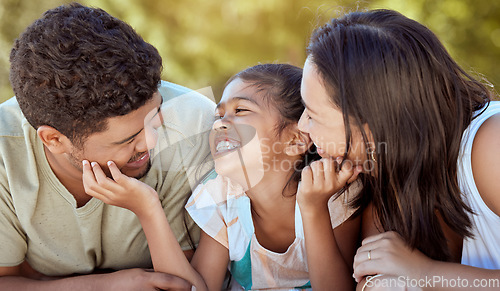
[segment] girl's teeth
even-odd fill
[[[225,150],[231,150],[237,147],[237,145],[229,142],[230,141],[222,141],[218,143],[216,149],[217,152]]]

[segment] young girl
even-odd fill
[[[330,198],[347,184],[354,181],[361,169],[343,165],[338,172],[338,163],[331,159],[316,161],[305,167],[310,161],[312,154],[307,150],[312,145],[309,136],[297,130],[297,122],[303,110],[300,94],[302,69],[290,65],[282,64],[263,64],[243,70],[229,80],[217,109],[210,140],[211,149],[218,176],[198,186],[186,205],[186,209],[202,230],[200,242],[191,263],[202,276],[210,290],[220,290],[229,264],[232,276],[244,289],[305,288],[312,287],[318,290],[326,290],[334,286],[340,290],[352,290],[351,264],[359,233],[359,219],[350,217],[353,212],[344,202],[356,196],[360,189],[355,183],[335,201]],[[302,180],[299,187],[300,174],[302,169]]]
[[[196,271],[188,263],[175,240],[153,189],[134,179],[122,175],[112,161],[108,163],[114,181],[106,178],[99,165],[84,163],[84,176],[88,177],[89,194],[109,203],[129,209],[137,215],[144,229],[156,270],[176,275],[189,281],[201,290],[207,286],[209,290],[221,290],[229,262],[232,277],[246,289],[289,288],[313,288],[323,290],[336,286],[340,290],[353,289],[352,263],[359,236],[360,218],[351,217],[354,211],[347,206],[346,201],[354,201],[360,189],[359,184],[354,182],[361,169],[346,163],[340,167],[341,160],[323,159],[306,166],[316,155],[308,150],[312,144],[308,135],[297,130],[297,122],[304,108],[301,102],[300,87],[302,72],[300,68],[284,64],[265,64],[246,69],[230,79],[218,106],[210,140],[211,149],[218,177],[210,177],[196,188],[186,206],[188,212],[203,230],[198,247],[191,262]],[[302,170],[302,182],[299,186]]]
[[[493,95],[486,87],[463,71],[452,59],[434,34],[422,25],[394,11],[378,10],[352,13],[328,23],[313,34],[308,50],[309,55],[304,67],[302,95],[306,109],[299,123],[299,128],[310,135],[311,139],[331,157],[342,156],[361,162],[372,161],[377,165],[371,173],[374,179],[372,207],[367,209],[363,217],[364,236],[387,231],[364,240],[355,257],[354,274],[357,281],[361,281],[366,275],[385,274],[383,278],[371,278],[359,285],[359,289],[367,290],[376,285],[372,280],[387,284],[391,278],[405,282],[425,282],[432,278],[473,283],[475,279],[496,279],[496,286],[490,285],[491,289],[498,288],[500,273],[499,231],[500,225],[500,179],[500,155],[498,148],[500,141],[500,104],[490,100]],[[344,132],[354,147],[343,152],[337,150]],[[446,289],[445,283],[434,282],[431,287]],[[461,260],[466,266],[455,263]]]

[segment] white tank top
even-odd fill
[[[476,186],[473,176],[471,162],[471,155],[473,142],[476,134],[481,125],[490,117],[500,113],[500,101],[491,101],[486,110],[474,119],[463,134],[460,153],[458,161],[458,181],[463,194],[464,200],[471,208],[475,214],[470,215],[472,223],[472,233],[475,237],[463,239],[462,264],[473,266],[486,269],[500,269],[500,217],[496,214],[485,204],[480,195]],[[479,114],[483,110],[479,110],[475,115]],[[497,153],[499,149],[491,149]]]

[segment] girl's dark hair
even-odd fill
[[[226,84],[227,85],[235,79],[239,79],[246,83],[257,88],[267,104],[278,110],[280,117],[280,122],[275,125],[275,131],[278,137],[283,131],[291,125],[296,124],[300,118],[304,110],[304,106],[302,102],[300,91],[302,76],[302,69],[298,67],[288,64],[270,64],[260,64],[246,69],[238,73],[229,79]],[[311,162],[320,158],[313,145],[307,152],[299,163],[294,166],[294,171],[283,191],[293,182],[299,182],[301,175],[301,170]]]
[[[341,108],[344,116],[347,145],[350,140],[350,122],[362,131],[367,149],[374,149],[377,163],[376,178],[367,183],[372,189],[372,200],[376,215],[385,231],[397,231],[411,247],[418,249],[431,258],[441,260],[451,260],[448,245],[439,221],[438,216],[456,233],[463,236],[470,236],[471,222],[467,214],[472,210],[461,200],[461,193],[457,179],[457,162],[463,133],[473,118],[474,111],[484,108],[492,95],[485,86],[471,77],[458,66],[434,34],[424,26],[396,12],[388,10],[376,10],[367,12],[355,12],[333,20],[314,32],[308,48],[308,53],[330,95],[332,103]],[[375,144],[369,144],[362,126],[368,124]]]
[[[162,60],[157,50],[138,35],[131,26],[100,9],[87,7],[74,3],[55,8],[48,11],[25,30],[15,42],[10,55],[10,80],[18,102],[23,113],[31,125],[36,128],[43,125],[52,126],[78,145],[82,144],[89,135],[107,129],[107,118],[125,115],[137,109],[150,100],[158,89],[162,67]]]

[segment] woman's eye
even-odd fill
[[[132,138],[131,140],[126,143],[127,144],[131,144],[135,139],[136,138]]]

